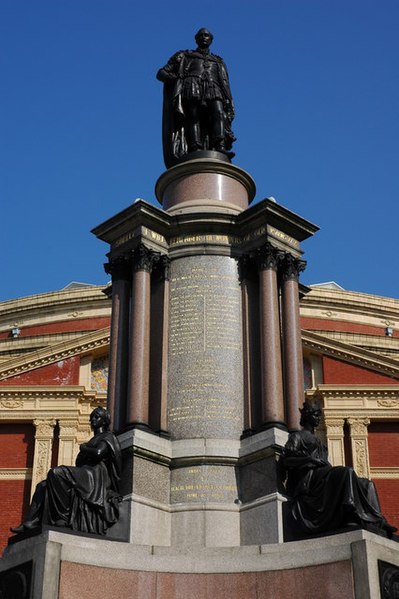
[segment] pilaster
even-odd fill
[[[36,485],[41,481],[45,479],[51,466],[52,452],[54,429],[57,420],[49,418],[51,419],[37,419],[33,421],[36,430],[35,435],[35,441],[34,458],[32,474],[32,481],[31,494],[33,495]]]
[[[369,418],[355,418],[351,417],[347,419],[350,428],[350,432],[352,453],[353,467],[359,477],[370,478],[370,468],[368,446],[368,426],[370,422]]]
[[[333,466],[341,466],[345,465],[344,442],[344,424],[345,422],[343,418],[326,418],[325,420],[328,449],[329,458]]]

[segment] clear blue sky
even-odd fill
[[[1,242],[2,264],[0,300],[63,288],[71,280],[101,284],[109,280],[102,268],[107,247],[88,231],[140,197],[157,205],[153,190],[156,179],[164,171],[161,143],[162,86],[154,75],[175,50],[194,47],[193,34],[204,25],[214,33],[213,51],[223,57],[228,66],[237,115],[233,125],[237,138],[235,163],[251,173],[257,183],[257,201],[269,196],[322,228],[304,247],[308,267],[301,279],[305,284],[334,280],[347,289],[398,297],[399,135],[399,0],[202,0],[198,2],[118,0],[0,0],[0,67],[1,71],[0,152]]]

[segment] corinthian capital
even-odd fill
[[[126,255],[122,255],[111,258],[108,263],[104,264],[104,269],[107,274],[111,274],[113,280],[129,278],[130,272],[130,257]]]
[[[155,261],[159,259],[159,255],[145,246],[144,244],[139,244],[132,252],[132,267],[134,271],[145,270],[143,271],[151,272],[153,266]]]
[[[283,281],[292,280],[298,281],[300,272],[304,271],[306,267],[306,261],[301,260],[293,256],[289,253],[286,253],[282,261],[281,266],[281,273]]]
[[[281,257],[282,253],[274,247],[268,242],[259,248],[257,257],[258,259],[258,265],[260,270],[267,270],[271,269],[273,270],[277,270]]]

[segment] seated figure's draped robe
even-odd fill
[[[44,524],[60,526],[65,526],[77,531],[102,534],[119,519],[119,503],[121,498],[119,494],[119,483],[121,467],[121,452],[118,440],[112,432],[106,431],[96,435],[85,445],[90,449],[101,449],[101,457],[89,457],[82,449],[78,454],[75,467],[63,466],[56,467],[50,470],[46,480],[38,484],[32,500],[31,506],[27,519],[32,520],[39,517]]]
[[[291,433],[282,454],[281,460],[283,469],[287,472],[287,493],[291,498],[290,503],[291,513],[300,530],[308,534],[315,534],[338,529],[353,524],[364,526],[371,525],[386,532],[390,537],[396,529],[388,524],[382,514],[376,490],[372,481],[358,477],[352,468],[344,466],[333,467],[328,461],[327,450],[316,436],[307,430],[303,430]]]

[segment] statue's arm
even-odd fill
[[[100,462],[106,458],[109,452],[109,448],[107,442],[101,441],[98,445],[94,445],[90,443],[85,443],[80,445],[80,451],[79,453],[80,459],[85,458],[92,462]]]
[[[159,69],[156,76],[159,81],[165,82],[172,81],[178,78],[179,76],[180,63],[181,63],[183,56],[183,52],[178,52],[173,55],[165,66]]]

